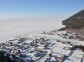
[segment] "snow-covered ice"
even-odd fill
[[[41,20],[28,20],[14,21],[15,20],[11,21],[13,20],[7,21],[9,20],[5,21],[1,21],[0,19],[0,42],[1,42],[11,39],[15,36],[24,34],[33,33],[41,32],[45,31],[49,31],[54,29],[58,29],[58,28],[62,27],[61,22],[61,21],[52,20],[54,21],[45,20],[39,21]]]

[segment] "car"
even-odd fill
[[[37,57],[44,55],[48,54],[47,53],[47,51],[39,51],[34,55]]]

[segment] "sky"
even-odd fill
[[[51,19],[57,18],[57,20],[60,20],[65,19],[69,17],[79,11],[84,9],[84,0],[0,0],[0,20],[5,19],[16,19],[14,18],[19,19],[21,19],[32,18],[30,19],[34,18],[38,18],[42,19],[47,18],[53,18]]]

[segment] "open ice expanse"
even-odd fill
[[[10,20],[12,21],[0,21],[0,42],[3,42],[13,38],[15,36],[29,33],[33,33],[37,32],[35,33],[39,32],[48,31],[56,29],[63,27],[61,23],[61,21],[35,21],[37,20],[33,21],[16,21],[12,20],[14,21]]]

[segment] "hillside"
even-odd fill
[[[74,15],[65,20],[63,20],[62,24],[69,28],[69,27],[72,28],[79,28],[84,27],[84,10],[82,10],[80,11]]]

